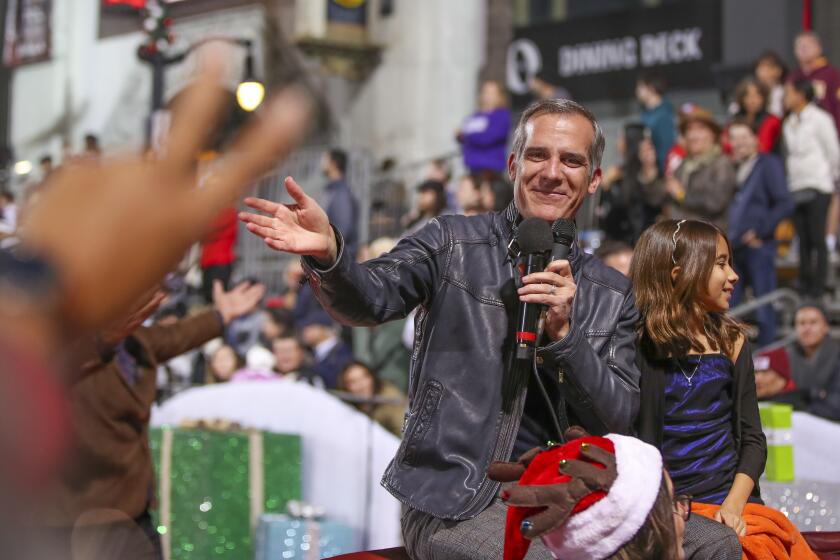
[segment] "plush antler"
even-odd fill
[[[492,480],[499,482],[513,482],[518,480],[522,476],[532,460],[541,452],[548,448],[534,447],[523,454],[514,462],[496,461],[492,462],[488,469],[488,477]],[[565,431],[564,436],[566,441],[586,437],[590,435],[582,427],[576,426],[571,426]]]

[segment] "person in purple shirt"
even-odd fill
[[[502,85],[495,81],[486,81],[482,84],[479,101],[480,109],[468,117],[456,134],[457,141],[461,144],[465,165],[473,175],[481,175],[491,172],[495,174],[503,172],[507,164],[507,146],[511,123],[511,112],[508,106],[507,95]]]

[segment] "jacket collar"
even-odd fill
[[[523,220],[515,204],[515,201],[512,201],[505,210],[501,212],[503,228],[506,238],[509,240],[515,238],[519,223]],[[578,239],[576,234],[571,246],[569,257],[569,261],[573,271],[577,271],[583,256],[583,251],[580,250]]]

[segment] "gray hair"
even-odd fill
[[[568,99],[547,99],[535,102],[528,106],[522,114],[514,134],[512,149],[515,160],[519,165],[524,154],[528,133],[527,126],[532,119],[544,114],[579,115],[588,120],[593,128],[593,139],[588,151],[588,161],[590,169],[590,179],[600,166],[605,146],[605,137],[602,129],[592,113],[580,104]]]

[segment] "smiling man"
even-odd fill
[[[589,110],[570,100],[542,100],[526,109],[517,127],[507,167],[516,192],[514,202],[502,212],[476,216],[439,216],[414,235],[404,238],[390,253],[358,265],[344,247],[341,232],[331,226],[323,210],[289,177],[285,186],[297,204],[287,206],[254,198],[245,202],[266,215],[243,213],[240,218],[273,249],[304,255],[304,268],[319,299],[335,318],[352,325],[372,325],[399,318],[418,308],[409,387],[410,405],[403,432],[403,442],[383,478],[382,484],[407,507],[403,519],[403,536],[411,558],[502,558],[505,508],[496,497],[500,486],[486,477],[487,466],[494,460],[509,460],[527,449],[563,439],[560,431],[575,423],[595,434],[631,432],[639,401],[639,372],[634,363],[636,311],[628,279],[573,245],[568,260],[553,261],[544,271],[521,278],[507,248],[523,218],[573,219],[585,198],[598,190],[605,136]],[[529,365],[518,365],[511,355],[518,302],[540,303],[546,307],[545,329],[537,349],[540,386]],[[541,543],[535,542],[527,558],[551,558]]]

